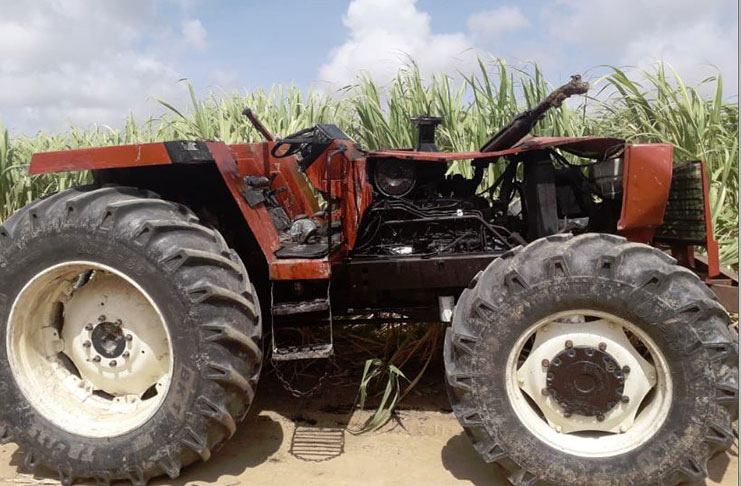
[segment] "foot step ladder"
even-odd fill
[[[326,294],[311,299],[299,300],[294,300],[289,297],[285,297],[277,302],[274,281],[271,285],[272,347],[272,361],[284,361],[329,358],[334,354],[332,320],[332,314],[329,294],[330,286],[329,280],[326,280]],[[329,327],[329,342],[281,346],[276,336],[281,327],[296,327],[323,320],[327,320]],[[276,321],[283,325],[276,325]]]

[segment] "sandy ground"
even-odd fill
[[[275,386],[261,386],[256,406],[232,439],[209,462],[190,466],[177,480],[161,479],[149,484],[160,486],[239,486],[314,485],[329,486],[352,485],[426,486],[449,485],[504,486],[509,484],[504,474],[495,466],[484,464],[474,451],[455,418],[449,411],[443,391],[437,386],[423,387],[405,401],[405,409],[399,412],[398,419],[373,434],[354,435],[343,430],[349,423],[351,428],[359,419],[357,414],[351,417],[348,412],[352,403],[352,396],[341,398],[330,390],[325,390],[322,397],[297,400]],[[52,473],[30,476],[17,472],[22,458],[15,445],[0,446],[0,485],[58,485]],[[710,477],[703,485],[738,485],[738,456],[736,450],[714,457],[709,466]],[[320,462],[308,459],[325,459]]]

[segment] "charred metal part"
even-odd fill
[[[487,219],[491,214],[491,209],[479,208],[475,203],[457,199],[439,198],[434,200],[414,201],[403,199],[387,199],[378,201],[369,209],[364,231],[360,234],[354,255],[379,257],[390,256],[442,256],[447,254],[506,251],[521,243],[522,239],[515,233]]]
[[[205,142],[199,141],[187,141],[181,140],[179,141],[173,141],[163,142],[170,159],[173,164],[195,164],[209,162],[214,160]]]
[[[435,143],[435,135],[436,127],[444,121],[441,117],[427,116],[420,116],[412,119],[412,121],[418,128],[418,140],[416,148],[417,151],[426,152],[438,152],[439,150]]]
[[[566,410],[585,416],[596,416],[599,421],[604,420],[604,414],[614,408],[619,400],[626,404],[627,397],[623,395],[624,385],[624,377],[620,367],[612,356],[605,352],[589,346],[575,346],[566,348],[553,359],[549,367],[546,380],[548,393]]]
[[[383,195],[391,197],[402,197],[407,195],[413,190],[416,180],[416,171],[413,163],[395,159],[384,159],[376,163],[374,168],[373,177],[376,187]]]
[[[246,187],[242,192],[243,196],[250,207],[254,207],[266,201],[265,192],[269,190],[270,182],[267,177],[257,176],[248,176],[243,178],[246,185]]]
[[[512,121],[493,136],[481,147],[480,152],[491,152],[506,149],[513,146],[530,132],[538,121],[542,118],[549,109],[559,107],[564,100],[574,95],[585,94],[589,88],[589,84],[581,81],[581,75],[573,75],[568,83],[562,86],[551,93],[539,104],[530,110],[527,110],[517,115]]]
[[[273,141],[274,137],[270,131],[266,128],[250,108],[245,108],[242,113],[250,122],[257,131],[263,136],[266,141]]]
[[[304,216],[304,217],[294,220],[289,230],[292,241],[301,244],[305,244],[311,237],[317,233],[318,227],[314,221]]]
[[[478,272],[486,268],[500,253],[478,254],[440,256],[434,259],[416,256],[410,256],[374,258],[352,258],[348,264],[337,268],[337,273],[346,274],[349,286],[354,292],[361,293],[377,290],[427,289],[442,288],[464,288]]]

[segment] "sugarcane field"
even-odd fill
[[[738,484],[738,329],[739,207],[738,2],[716,0],[700,7],[689,0],[502,1],[366,0],[263,3],[191,0],[44,0],[25,3],[0,1],[0,485],[230,486],[255,485],[729,486]]]

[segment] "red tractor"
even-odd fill
[[[19,210],[0,227],[0,315],[4,345],[0,347],[0,440],[18,442],[29,470],[41,464],[58,472],[63,485],[89,477],[105,484],[124,478],[139,486],[164,473],[174,479],[185,465],[208,458],[233,433],[253,402],[263,360],[263,325],[270,331],[272,361],[328,358],[333,352],[332,342],[303,342],[285,337],[287,326],[332,325],[334,318],[392,312],[409,321],[450,321],[444,348],[447,387],[455,413],[484,461],[500,463],[514,485],[670,485],[705,478],[708,457],[733,445],[738,405],[738,338],[712,289],[720,272],[708,208],[707,185],[703,163],[673,161],[671,144],[630,144],[613,137],[540,138],[527,135],[547,110],[588,89],[577,75],[535,107],[519,115],[476,152],[446,154],[435,147],[436,117],[417,117],[419,140],[416,149],[364,151],[335,125],[322,124],[276,140],[249,111],[244,112],[266,141],[231,145],[213,141],[178,141],[34,154],[31,174],[91,170],[95,183],[49,195]],[[470,161],[470,178],[447,172],[452,161]],[[487,188],[481,183],[490,166],[500,175]],[[695,258],[695,246],[705,247],[707,258]]]

